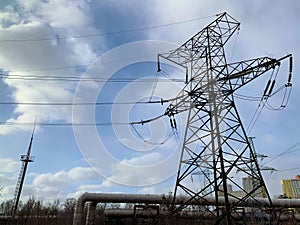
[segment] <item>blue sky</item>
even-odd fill
[[[126,1],[59,0],[45,1],[32,0],[28,1],[0,1],[0,68],[8,73],[8,79],[0,79],[0,102],[15,102],[14,106],[1,104],[0,113],[0,122],[31,123],[36,116],[38,123],[109,123],[130,122],[162,114],[167,106],[138,104],[134,106],[117,104],[92,106],[40,105],[21,105],[22,102],[41,102],[46,103],[69,102],[135,102],[148,100],[154,90],[155,99],[175,96],[181,86],[180,82],[167,82],[161,74],[155,90],[156,62],[156,55],[184,42],[210,22],[215,19],[214,15],[226,11],[241,23],[241,29],[238,35],[232,38],[227,49],[227,59],[232,62],[264,56],[280,57],[290,53],[294,54],[293,90],[287,107],[281,111],[273,111],[264,109],[250,135],[255,137],[255,145],[257,152],[271,156],[261,161],[262,165],[277,168],[277,172],[263,172],[268,187],[272,196],[281,194],[280,178],[291,178],[300,173],[299,163],[300,149],[300,118],[298,110],[300,103],[299,97],[298,66],[300,33],[298,24],[300,4],[297,0],[288,0],[284,2],[276,0],[236,2],[232,0],[218,1],[214,0],[160,1],[153,0],[145,1],[130,0]],[[175,181],[173,176],[178,166],[178,146],[184,127],[183,118],[178,117],[178,133],[166,140],[171,131],[167,117],[150,125],[136,126],[137,132],[150,142],[166,142],[162,145],[153,145],[141,140],[131,127],[122,125],[102,126],[37,126],[32,151],[37,160],[29,166],[22,197],[25,198],[33,195],[43,200],[52,200],[58,198],[77,197],[84,192],[165,193],[173,190]],[[0,183],[3,187],[1,200],[12,199],[20,167],[19,156],[26,153],[33,126],[0,125]],[[250,122],[258,103],[238,100],[238,109],[246,127]],[[267,75],[243,88],[239,93],[254,96],[261,96],[269,76]],[[82,82],[12,79],[15,75],[26,77],[30,75],[41,77],[50,76],[83,78]],[[288,73],[287,64],[283,64],[278,75],[277,87],[286,82]],[[174,78],[185,78],[179,69],[165,65],[164,70]],[[109,78],[114,81],[126,78],[135,78],[125,82],[92,82],[83,79],[94,78],[105,80]],[[270,99],[270,103],[276,105],[282,100],[282,92]],[[157,26],[156,28],[135,30],[135,29]],[[191,22],[178,23],[194,19],[198,19]],[[106,152],[110,154],[111,159],[106,158]],[[158,25],[173,24],[168,26]]]

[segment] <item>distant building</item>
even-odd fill
[[[285,179],[281,180],[282,189],[283,193],[283,196],[289,198],[293,199],[294,198],[300,198],[300,175],[296,175],[295,179]]]
[[[234,196],[239,197],[244,197],[245,195],[245,193],[250,193],[254,188],[257,185],[252,177],[249,176],[247,177],[242,178],[242,186],[243,190],[233,190],[233,188],[231,184],[229,184],[227,185],[227,189],[228,193]],[[253,197],[266,198],[267,196],[266,192],[264,188],[258,188],[252,195]],[[222,193],[219,194],[222,195]]]
[[[250,192],[255,188],[253,187],[258,187],[259,183],[258,185],[257,180],[253,179],[253,178],[249,176],[247,177],[242,178],[242,183],[244,191],[245,189],[248,193]],[[253,196],[256,197],[262,198],[266,198],[267,197],[267,193],[265,189],[265,188],[260,187],[262,188],[259,188],[255,191]]]
[[[242,183],[243,189],[249,193],[249,192],[253,190],[253,185],[254,187],[253,183],[253,179],[252,178],[248,176],[249,177],[243,177],[242,179]]]

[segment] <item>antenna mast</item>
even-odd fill
[[[26,172],[28,165],[29,162],[33,162],[35,157],[31,156],[31,151],[33,140],[35,129],[36,124],[36,120],[35,120],[33,129],[29,145],[26,155],[21,155],[20,161],[22,161],[22,165],[20,170],[16,186],[14,198],[13,203],[13,208],[12,215],[15,215],[17,211],[20,198],[24,181],[25,179]]]

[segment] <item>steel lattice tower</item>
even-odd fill
[[[20,170],[16,186],[15,191],[13,202],[12,215],[14,216],[16,213],[18,209],[18,206],[21,195],[22,190],[24,182],[27,169],[29,163],[34,161],[34,157],[32,156],[31,155],[31,151],[33,140],[35,128],[35,123],[34,126],[30,141],[28,149],[26,155],[21,155],[20,161],[22,161],[22,165]]]
[[[234,224],[237,216],[236,209],[245,202],[250,200],[258,208],[263,207],[255,199],[260,193],[264,193],[272,205],[272,203],[252,148],[250,144],[234,101],[233,93],[240,88],[266,72],[279,66],[281,60],[292,56],[288,55],[280,59],[264,57],[232,63],[227,63],[224,46],[234,33],[239,29],[240,23],[226,13],[224,13],[178,48],[167,53],[158,55],[158,68],[160,72],[160,60],[164,59],[183,67],[186,71],[186,84],[183,89],[171,103],[166,110],[165,114],[171,117],[182,112],[188,112],[186,127],[174,194],[174,199],[182,194],[190,196],[190,199],[179,206],[178,210],[185,209],[190,201],[205,201],[206,196],[215,196],[215,207],[207,207],[206,210],[215,216],[215,224]],[[199,190],[191,184],[191,175],[196,174],[207,174],[208,169],[213,176],[206,176],[206,185]],[[244,189],[240,181],[242,176],[250,177],[255,185],[251,191]],[[224,201],[225,207],[220,206],[221,197]],[[231,198],[237,200],[235,204],[230,203]],[[237,180],[237,173],[241,177]],[[290,78],[288,84],[290,85]]]

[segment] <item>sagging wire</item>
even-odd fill
[[[281,86],[277,90],[273,92],[274,86],[275,88],[276,79],[278,75],[279,71],[279,67],[277,67],[275,75],[274,74],[274,70],[273,70],[271,75],[264,90],[263,95],[260,100],[257,108],[247,128],[248,133],[249,132],[250,134],[259,117],[264,107],[265,107],[270,110],[274,110],[276,111],[284,109],[287,105],[291,94],[292,86],[291,80],[292,78],[292,72],[293,60],[292,56],[290,56],[289,63],[289,71],[288,80],[286,84]],[[268,102],[269,98],[277,94],[281,91],[283,90],[284,88],[285,90],[280,106],[276,107],[273,106]],[[241,95],[234,95],[240,98],[246,100],[258,101],[256,97],[245,96]]]
[[[156,72],[155,80],[153,86],[149,100],[149,102],[151,102],[155,91],[157,86],[158,80],[158,72]]]
[[[250,134],[255,125],[258,120],[259,116],[260,116],[262,111],[266,104],[266,102],[272,92],[273,89],[275,84],[275,78],[272,82],[272,78],[274,74],[274,70],[273,70],[270,77],[269,81],[268,81],[262,96],[257,107],[253,116],[246,130]],[[278,70],[277,68],[277,72],[278,74]],[[276,76],[274,77],[277,77],[277,73]],[[270,87],[271,84],[271,89]]]
[[[178,78],[170,76],[167,72],[161,69],[159,59],[158,60],[158,66],[157,73],[160,74],[161,74],[161,76],[171,81],[175,81],[174,80],[178,82],[187,83],[186,80],[187,80],[185,77],[185,80]],[[187,71],[186,72],[187,74]]]
[[[275,84],[275,79],[272,82],[272,78],[274,74],[274,69],[271,74],[270,78],[265,88],[263,95],[255,112],[247,128],[247,129],[249,133],[250,134],[259,117],[260,116],[262,111],[266,104],[266,102],[272,92],[273,89]],[[275,77],[277,77],[278,72],[278,68],[277,71],[277,72]],[[271,88],[270,86],[271,83]]]
[[[255,111],[255,112],[246,130],[246,131],[250,134],[255,125],[258,120],[259,116],[260,116],[263,109],[265,105],[265,102],[261,100]]]
[[[292,86],[287,86],[289,87],[284,87],[284,94],[280,105],[276,107],[272,106],[267,100],[266,104],[266,108],[270,109],[268,110],[278,111],[283,110],[287,105],[289,101],[292,89]],[[282,87],[281,91],[283,89]]]
[[[146,143],[154,145],[161,145],[167,142],[170,138],[174,136],[177,144],[179,144],[180,140],[180,138],[179,134],[177,130],[177,124],[173,113],[169,114],[164,113],[166,114],[150,119],[146,120],[142,120],[138,122],[133,122],[130,124],[132,128],[136,134],[140,139]],[[134,125],[140,124],[143,125],[146,123],[149,123],[155,120],[160,118],[168,114],[170,123],[172,130],[171,132],[164,141],[160,142],[157,143],[146,140],[138,131]],[[158,64],[158,68],[153,86],[150,97],[148,103],[159,103],[162,105],[167,102],[173,101],[181,97],[177,96],[177,97],[170,99],[164,99],[156,100],[152,100],[154,96],[155,90],[156,90],[159,77],[159,73],[160,74],[167,79],[171,81],[175,79],[169,75],[168,74],[168,73],[160,69],[160,64]]]
[[[156,73],[155,78],[152,89],[149,99],[148,103],[158,103],[154,101],[152,101],[152,100],[157,87],[157,85],[159,81],[159,74],[160,74],[168,80],[174,82],[174,81],[179,82],[185,83],[184,82],[183,80],[174,78],[170,76],[164,71],[160,69],[158,69]]]
[[[14,39],[0,39],[0,43],[15,42],[33,42],[48,41],[55,40],[53,41],[59,40],[72,39],[87,38],[92,37],[107,36],[120,34],[125,33],[137,32],[140,31],[154,29],[158,28],[171,26],[193,22],[210,18],[218,16],[222,14],[215,14],[217,15],[206,16],[198,18],[194,18],[185,20],[177,21],[171,23],[163,24],[159,24],[150,26],[138,27],[126,30],[121,30],[113,31],[105,33],[84,34],[65,36],[46,37],[38,38],[30,37],[32,38]]]
[[[169,141],[176,133],[177,131],[174,129],[172,129],[172,130],[169,134],[164,140],[160,142],[156,142],[150,141],[144,138],[138,131],[135,126],[136,125],[132,123],[130,124],[133,130],[136,134],[143,142],[153,145],[157,146],[158,145],[162,145]]]
[[[158,71],[160,74],[166,78],[171,80],[174,79],[174,78],[169,75],[166,71],[162,70]]]
[[[174,116],[175,114],[171,112],[169,112],[164,114],[147,120],[143,120],[136,122],[129,123],[139,138],[146,143],[154,145],[161,145],[167,142],[171,137],[175,136],[175,141],[176,139],[177,144],[179,144],[179,135],[177,131],[177,124]],[[172,130],[171,132],[164,141],[160,142],[152,142],[145,139],[138,131],[135,126],[135,125],[140,124],[138,125],[143,125],[147,123],[149,123],[161,118],[162,117],[167,115],[168,116],[169,116],[170,123]],[[161,100],[161,101],[163,105],[163,100]],[[173,105],[171,104],[169,107],[170,107]],[[168,99],[167,101],[169,101]]]

